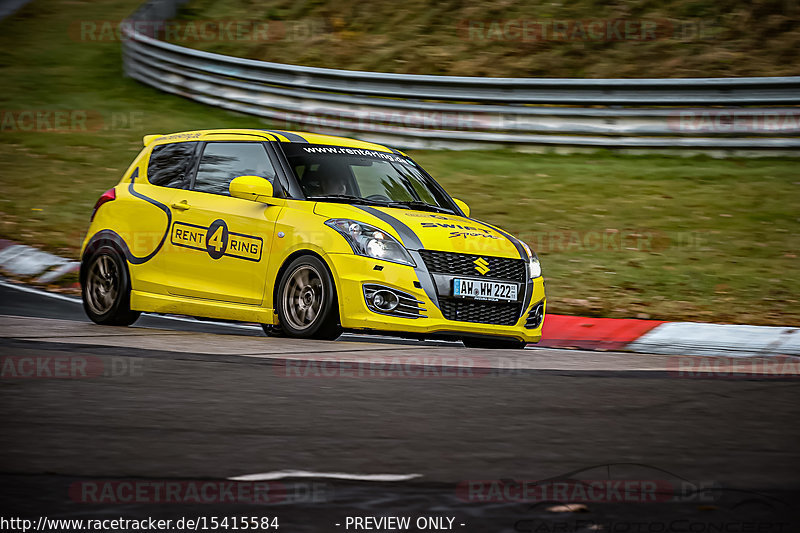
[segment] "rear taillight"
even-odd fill
[[[102,194],[97,201],[94,207],[90,220],[91,221],[93,220],[99,207],[107,202],[114,200],[116,197],[116,193],[115,188],[111,188]]]

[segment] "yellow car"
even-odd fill
[[[540,339],[545,310],[544,284],[537,255],[525,244],[498,228],[471,218],[468,205],[452,197],[405,153],[377,144],[320,134],[267,130],[227,129],[144,136],[144,147],[117,185],[98,199],[81,253],[81,282],[84,307],[89,317],[98,324],[129,325],[144,311],[262,323],[268,334],[306,338],[335,339],[343,330],[424,338],[457,338],[469,347],[520,347]]]

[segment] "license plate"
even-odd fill
[[[461,279],[453,279],[453,296],[467,298],[496,301],[500,300],[507,301],[516,301],[518,288],[517,284],[488,281]]]

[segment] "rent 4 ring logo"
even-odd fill
[[[217,219],[209,227],[179,222],[175,222],[172,227],[171,236],[171,243],[176,246],[207,252],[211,258],[218,259],[225,256],[257,262],[260,261],[263,247],[263,238],[234,232],[230,232],[224,220]]]

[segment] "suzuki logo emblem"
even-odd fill
[[[475,270],[479,272],[481,275],[485,275],[490,271],[489,264],[487,260],[481,257],[477,259],[472,263],[475,265]]]

